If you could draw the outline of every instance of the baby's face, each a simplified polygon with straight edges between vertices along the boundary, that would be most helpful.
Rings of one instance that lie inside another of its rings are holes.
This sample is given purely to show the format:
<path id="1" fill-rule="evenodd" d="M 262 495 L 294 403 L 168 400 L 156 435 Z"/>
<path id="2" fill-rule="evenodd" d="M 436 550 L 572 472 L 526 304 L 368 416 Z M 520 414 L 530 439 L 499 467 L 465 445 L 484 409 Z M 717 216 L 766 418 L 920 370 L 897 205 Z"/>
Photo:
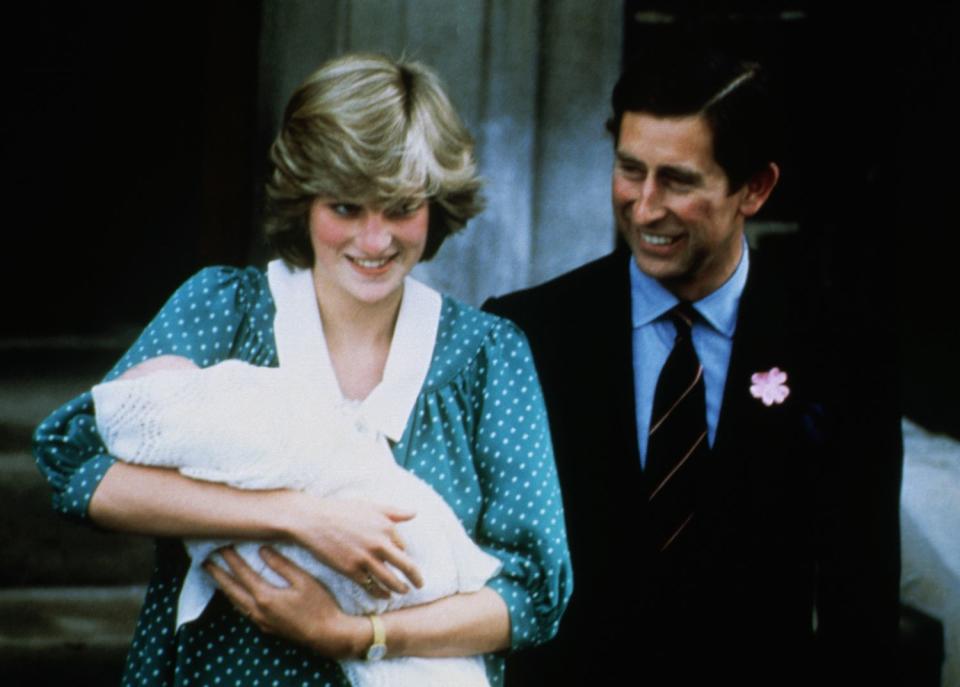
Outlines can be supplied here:
<path id="1" fill-rule="evenodd" d="M 183 356 L 169 355 L 162 355 L 145 361 L 130 368 L 121 375 L 119 379 L 127 380 L 149 375 L 157 372 L 164 371 L 195 369 L 199 367 L 191 360 Z"/>

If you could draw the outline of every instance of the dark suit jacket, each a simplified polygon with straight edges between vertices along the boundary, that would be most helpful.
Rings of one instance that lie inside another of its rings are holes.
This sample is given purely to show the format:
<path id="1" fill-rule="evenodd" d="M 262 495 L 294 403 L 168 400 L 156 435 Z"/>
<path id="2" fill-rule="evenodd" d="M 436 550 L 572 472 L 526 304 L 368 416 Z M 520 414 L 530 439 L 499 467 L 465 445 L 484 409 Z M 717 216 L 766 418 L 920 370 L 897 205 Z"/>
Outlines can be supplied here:
<path id="1" fill-rule="evenodd" d="M 715 443 L 700 486 L 696 556 L 677 569 L 665 570 L 644 545 L 646 489 L 638 455 L 633 388 L 628 253 L 619 251 L 540 286 L 488 301 L 486 309 L 514 320 L 530 339 L 549 414 L 564 499 L 574 570 L 574 595 L 555 642 L 508 662 L 508 684 L 579 684 L 636 665 L 637 684 L 683 684 L 728 677 L 736 684 L 876 684 L 892 675 L 897 632 L 899 567 L 898 509 L 902 448 L 893 361 L 878 346 L 879 331 L 865 331 L 847 304 L 833 302 L 827 293 L 752 254 L 750 272 L 741 303 Z M 777 366 L 788 373 L 789 396 L 783 404 L 767 407 L 749 393 L 751 374 Z"/>

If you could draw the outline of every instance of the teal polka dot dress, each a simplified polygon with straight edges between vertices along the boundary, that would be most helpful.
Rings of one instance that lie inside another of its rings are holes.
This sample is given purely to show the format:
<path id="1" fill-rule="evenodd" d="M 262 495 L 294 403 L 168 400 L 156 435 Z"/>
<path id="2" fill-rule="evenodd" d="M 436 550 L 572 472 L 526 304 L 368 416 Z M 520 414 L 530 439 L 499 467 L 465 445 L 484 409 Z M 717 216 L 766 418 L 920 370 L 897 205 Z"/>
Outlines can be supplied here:
<path id="1" fill-rule="evenodd" d="M 553 637 L 573 587 L 561 501 L 542 396 L 527 341 L 511 323 L 445 297 L 431 366 L 404 433 L 393 449 L 398 463 L 427 481 L 449 504 L 477 543 L 504 563 L 501 573 L 487 584 L 503 597 L 509 609 L 513 650 L 540 643 Z M 348 686 L 338 664 L 309 650 L 261 632 L 218 594 L 199 619 L 175 631 L 176 602 L 188 562 L 180 541 L 163 539 L 156 541 L 156 562 L 127 661 L 123 684 L 133 687 L 205 685 L 283 687 Z M 178 290 L 108 375 L 109 380 L 144 360 L 164 354 L 184 355 L 204 368 L 231 357 L 262 366 L 278 365 L 273 331 L 274 305 L 263 271 L 220 267 L 202 270 Z M 87 522 L 90 497 L 114 459 L 106 453 L 95 426 L 89 392 L 59 408 L 37 428 L 33 443 L 38 466 L 52 487 L 54 510 L 70 518 Z M 488 675 L 493 686 L 503 683 L 503 654 L 485 656 Z"/>

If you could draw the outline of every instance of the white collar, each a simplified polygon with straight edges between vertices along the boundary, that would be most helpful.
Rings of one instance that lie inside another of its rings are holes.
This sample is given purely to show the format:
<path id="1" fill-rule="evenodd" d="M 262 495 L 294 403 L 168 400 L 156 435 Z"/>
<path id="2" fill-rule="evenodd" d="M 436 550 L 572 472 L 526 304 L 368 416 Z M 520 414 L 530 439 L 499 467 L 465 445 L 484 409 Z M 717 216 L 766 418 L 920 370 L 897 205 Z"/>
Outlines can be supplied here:
<path id="1" fill-rule="evenodd" d="M 428 372 L 436 340 L 442 303 L 440 293 L 407 275 L 404 282 L 404 292 L 382 380 L 359 405 L 359 413 L 370 426 L 394 441 L 400 440 Z M 329 355 L 318 307 L 312 275 L 309 269 L 291 269 L 281 259 L 269 262 L 267 275 L 276 310 L 274 330 L 280 367 L 314 378 L 320 392 L 326 394 L 326 401 L 342 406 L 344 402 Z"/>

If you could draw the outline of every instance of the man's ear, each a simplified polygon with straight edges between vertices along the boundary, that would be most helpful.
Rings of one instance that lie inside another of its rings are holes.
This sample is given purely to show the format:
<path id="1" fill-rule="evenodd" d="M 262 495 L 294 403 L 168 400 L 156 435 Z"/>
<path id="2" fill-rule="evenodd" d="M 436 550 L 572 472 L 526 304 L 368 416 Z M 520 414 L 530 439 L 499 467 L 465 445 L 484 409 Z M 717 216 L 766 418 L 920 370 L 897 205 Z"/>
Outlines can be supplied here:
<path id="1" fill-rule="evenodd" d="M 747 182 L 744 188 L 745 192 L 740 203 L 740 212 L 746 217 L 750 217 L 757 213 L 763 206 L 778 182 L 780 174 L 779 167 L 771 161 L 765 169 L 753 175 Z"/>

